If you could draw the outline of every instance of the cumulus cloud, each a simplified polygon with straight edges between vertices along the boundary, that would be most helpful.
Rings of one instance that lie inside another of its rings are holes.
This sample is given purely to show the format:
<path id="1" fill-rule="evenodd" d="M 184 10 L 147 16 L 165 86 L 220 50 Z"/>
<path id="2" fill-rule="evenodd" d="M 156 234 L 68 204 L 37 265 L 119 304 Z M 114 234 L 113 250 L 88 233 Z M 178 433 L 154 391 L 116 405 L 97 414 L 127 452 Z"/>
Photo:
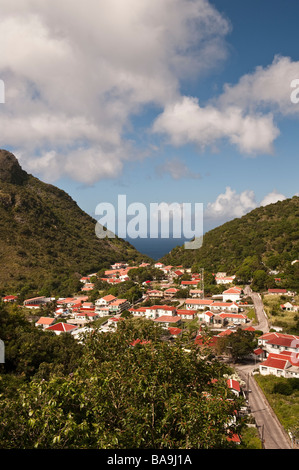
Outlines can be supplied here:
<path id="1" fill-rule="evenodd" d="M 286 199 L 286 196 L 274 190 L 266 195 L 264 197 L 260 202 L 257 202 L 255 194 L 253 190 L 245 190 L 240 193 L 228 186 L 225 190 L 225 192 L 218 195 L 214 201 L 207 203 L 204 215 L 207 220 L 217 220 L 219 223 L 241 217 L 257 207 L 264 206 L 278 202 Z"/>
<path id="2" fill-rule="evenodd" d="M 241 152 L 252 154 L 253 153 L 271 153 L 273 141 L 279 134 L 279 130 L 273 122 L 273 116 L 270 114 L 265 115 L 253 114 L 248 115 L 244 114 L 241 108 L 235 107 L 229 107 L 223 110 L 218 109 L 213 106 L 200 107 L 197 98 L 183 97 L 175 103 L 166 106 L 164 111 L 156 120 L 153 127 L 153 131 L 166 134 L 169 138 L 171 144 L 179 146 L 192 142 L 203 148 L 213 145 L 216 142 L 225 138 L 238 147 Z"/>
<path id="3" fill-rule="evenodd" d="M 200 105 L 197 99 L 192 97 L 182 97 L 168 104 L 153 124 L 153 132 L 165 135 L 173 145 L 183 145 L 187 143 L 195 143 L 201 148 L 214 145 L 222 139 L 226 139 L 238 149 L 242 154 L 253 155 L 264 153 L 269 154 L 273 153 L 273 143 L 280 133 L 278 126 L 274 121 L 274 117 L 289 116 L 299 116 L 299 108 L 291 100 L 291 82 L 299 76 L 299 61 L 293 61 L 289 58 L 276 56 L 272 64 L 265 68 L 259 67 L 252 73 L 244 75 L 237 84 L 233 85 L 226 84 L 222 94 L 204 106 Z"/>
<path id="4" fill-rule="evenodd" d="M 261 206 L 264 206 L 275 203 L 279 201 L 282 201 L 286 199 L 286 196 L 274 190 L 275 191 L 273 191 L 266 195 L 260 203 Z"/>
<path id="5" fill-rule="evenodd" d="M 122 0 L 88 0 L 84 2 L 33 0 L 23 0 L 17 7 L 11 2 L 3 0 L 1 4 L 0 34 L 2 50 L 0 61 L 0 72 L 6 86 L 6 105 L 0 109 L 0 130 L 1 146 L 13 149 L 22 157 L 22 163 L 25 169 L 33 168 L 47 178 L 56 179 L 65 175 L 86 183 L 108 176 L 112 177 L 120 172 L 126 159 L 137 157 L 132 144 L 126 141 L 125 132 L 133 115 L 138 113 L 149 104 L 163 109 L 169 103 L 175 102 L 180 95 L 180 80 L 203 73 L 226 57 L 226 48 L 224 39 L 230 28 L 228 21 L 206 0 Z"/>
<path id="6" fill-rule="evenodd" d="M 219 194 L 214 202 L 208 203 L 205 212 L 205 218 L 228 219 L 232 219 L 237 217 L 241 217 L 250 211 L 257 207 L 257 204 L 254 191 L 250 190 L 246 190 L 238 194 L 237 192 L 229 187 L 226 187 L 225 193 Z"/>

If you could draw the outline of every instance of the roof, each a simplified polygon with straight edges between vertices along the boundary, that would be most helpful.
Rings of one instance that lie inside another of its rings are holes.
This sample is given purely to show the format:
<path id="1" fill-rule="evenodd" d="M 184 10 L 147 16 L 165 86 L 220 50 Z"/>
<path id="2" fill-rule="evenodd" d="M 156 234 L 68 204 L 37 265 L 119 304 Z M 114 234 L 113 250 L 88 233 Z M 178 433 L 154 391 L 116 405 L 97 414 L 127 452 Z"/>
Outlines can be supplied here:
<path id="1" fill-rule="evenodd" d="M 46 317 L 40 317 L 38 321 L 37 320 L 36 324 L 47 325 L 51 325 L 55 319 L 56 318 Z"/>
<path id="2" fill-rule="evenodd" d="M 116 297 L 112 295 L 107 295 L 101 298 L 106 301 L 111 301 L 115 299 L 116 299 Z"/>
<path id="3" fill-rule="evenodd" d="M 164 322 L 175 323 L 181 320 L 182 319 L 178 316 L 170 316 L 166 315 L 155 319 L 152 321 L 160 322 Z"/>
<path id="4" fill-rule="evenodd" d="M 180 309 L 182 310 L 177 310 L 177 314 L 180 315 L 191 315 L 189 316 L 196 314 L 197 312 L 198 311 L 194 310 Z"/>
<path id="5" fill-rule="evenodd" d="M 272 289 L 268 289 L 268 293 L 285 293 L 288 291 L 285 289 L 271 288 Z"/>
<path id="6" fill-rule="evenodd" d="M 223 294 L 240 294 L 241 292 L 241 288 L 235 287 L 231 287 L 233 288 L 230 288 L 224 291 Z"/>
<path id="7" fill-rule="evenodd" d="M 229 329 L 222 331 L 217 335 L 220 337 L 229 335 L 233 333 L 233 331 Z"/>
<path id="8" fill-rule="evenodd" d="M 169 327 L 168 329 L 171 335 L 179 335 L 182 331 L 182 329 L 181 328 L 173 327 Z"/>
<path id="9" fill-rule="evenodd" d="M 227 382 L 228 387 L 237 391 L 240 392 L 240 385 L 238 381 L 233 379 L 228 379 Z"/>
<path id="10" fill-rule="evenodd" d="M 213 300 L 207 299 L 195 299 L 189 298 L 184 302 L 187 304 L 192 304 L 209 305 L 213 304 Z"/>
<path id="11" fill-rule="evenodd" d="M 67 332 L 77 328 L 77 326 L 75 325 L 70 324 L 61 322 L 48 327 L 47 330 L 57 331 L 62 332 Z"/>
<path id="12" fill-rule="evenodd" d="M 281 346 L 288 347 L 299 348 L 299 336 L 294 335 L 290 335 L 274 332 L 276 333 L 267 333 L 258 338 L 264 340 L 271 344 Z"/>

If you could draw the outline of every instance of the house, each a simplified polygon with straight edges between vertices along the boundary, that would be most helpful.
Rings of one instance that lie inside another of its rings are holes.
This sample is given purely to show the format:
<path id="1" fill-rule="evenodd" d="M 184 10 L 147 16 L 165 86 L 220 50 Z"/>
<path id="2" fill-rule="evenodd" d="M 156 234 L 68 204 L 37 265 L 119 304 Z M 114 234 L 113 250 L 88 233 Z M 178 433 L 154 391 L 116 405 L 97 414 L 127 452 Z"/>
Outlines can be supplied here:
<path id="1" fill-rule="evenodd" d="M 197 315 L 197 311 L 196 310 L 184 309 L 178 309 L 177 311 L 177 315 L 179 315 L 181 319 L 189 320 L 193 320 L 196 316 Z"/>
<path id="2" fill-rule="evenodd" d="M 233 287 L 223 291 L 222 296 L 223 302 L 231 301 L 234 302 L 239 301 L 241 297 L 242 289 L 237 287 Z"/>
<path id="3" fill-rule="evenodd" d="M 156 318 L 152 320 L 159 323 L 163 326 L 167 328 L 172 325 L 177 324 L 178 326 L 181 322 L 181 320 L 180 316 L 177 316 L 163 315 Z"/>
<path id="4" fill-rule="evenodd" d="M 199 281 L 200 280 L 184 280 L 182 281 L 181 282 L 181 287 L 183 288 L 187 288 L 189 286 L 193 286 L 193 287 L 198 285 Z"/>
<path id="5" fill-rule="evenodd" d="M 145 316 L 146 308 L 147 307 L 132 308 L 134 307 L 130 308 L 127 310 L 135 316 L 140 317 L 141 317 Z"/>
<path id="6" fill-rule="evenodd" d="M 215 276 L 215 280 L 217 285 L 224 284 L 229 284 L 233 283 L 236 276 L 227 276 L 226 273 L 217 273 Z"/>
<path id="7" fill-rule="evenodd" d="M 47 317 L 40 317 L 38 321 L 35 322 L 35 326 L 38 327 L 42 327 L 44 329 L 50 326 L 55 322 L 55 318 Z"/>
<path id="8" fill-rule="evenodd" d="M 293 305 L 293 304 L 289 302 L 285 302 L 287 303 L 281 305 L 281 309 L 284 311 L 298 312 L 299 310 L 299 306 L 297 305 Z"/>
<path id="9" fill-rule="evenodd" d="M 224 320 L 224 325 L 225 323 L 236 324 L 246 324 L 247 320 L 248 322 L 248 318 L 246 315 L 242 314 L 238 314 L 222 312 L 223 313 L 218 314 L 218 316 Z"/>
<path id="10" fill-rule="evenodd" d="M 169 288 L 164 291 L 164 297 L 167 298 L 174 298 L 176 294 L 179 290 L 180 289 L 173 288 Z"/>
<path id="11" fill-rule="evenodd" d="M 110 312 L 114 313 L 115 314 L 120 313 L 124 310 L 128 309 L 130 306 L 130 304 L 127 299 L 117 299 L 108 304 Z"/>
<path id="12" fill-rule="evenodd" d="M 147 292 L 147 296 L 150 298 L 163 298 L 164 296 L 163 292 L 158 290 L 152 289 L 154 290 L 148 290 Z"/>
<path id="13" fill-rule="evenodd" d="M 259 370 L 262 375 L 274 375 L 279 377 L 292 378 L 299 378 L 299 353 L 293 353 L 290 351 L 285 351 L 278 353 L 270 353 L 265 361 L 264 361 L 259 364 Z"/>
<path id="14" fill-rule="evenodd" d="M 177 337 L 182 335 L 182 329 L 177 327 L 168 327 L 168 330 L 171 336 L 173 337 Z"/>
<path id="15" fill-rule="evenodd" d="M 299 336 L 293 335 L 284 334 L 276 332 L 271 332 L 264 334 L 258 338 L 258 346 L 262 348 L 265 352 L 267 354 L 273 353 L 277 353 L 289 351 L 295 353 L 299 352 Z"/>
<path id="16" fill-rule="evenodd" d="M 206 308 L 206 307 L 211 308 L 209 307 L 213 304 L 213 300 L 209 299 L 187 298 L 185 302 L 186 309 L 190 309 L 192 310 L 194 309 L 199 310 L 201 309 L 202 310 Z"/>
<path id="17" fill-rule="evenodd" d="M 62 323 L 57 323 L 46 328 L 46 331 L 51 331 L 55 332 L 55 334 L 59 335 L 63 333 L 69 333 L 74 330 L 77 329 L 77 326 L 72 324 L 66 323 L 60 322 Z"/>
<path id="18" fill-rule="evenodd" d="M 114 301 L 118 298 L 112 295 L 108 295 L 96 300 L 95 303 L 96 309 L 99 307 L 107 307 Z"/>
<path id="19" fill-rule="evenodd" d="M 205 323 L 209 324 L 213 323 L 213 319 L 215 315 L 215 314 L 208 310 L 209 311 L 206 311 L 198 312 L 198 317 L 199 321 L 205 322 Z"/>
<path id="20" fill-rule="evenodd" d="M 241 389 L 239 382 L 237 380 L 230 378 L 231 379 L 227 379 L 227 384 L 228 388 L 238 397 L 239 395 L 240 397 Z"/>
<path id="21" fill-rule="evenodd" d="M 238 313 L 240 309 L 238 305 L 234 302 L 225 302 L 213 301 L 210 305 L 210 310 L 214 312 L 221 312 L 226 311 L 224 312 Z"/>
<path id="22" fill-rule="evenodd" d="M 17 296 L 13 295 L 8 295 L 2 298 L 3 303 L 4 302 L 16 302 L 18 298 Z"/>
<path id="23" fill-rule="evenodd" d="M 287 294 L 287 290 L 286 289 L 274 288 L 270 288 L 272 289 L 268 289 L 268 294 L 275 295 L 282 295 Z"/>
<path id="24" fill-rule="evenodd" d="M 164 264 L 163 264 L 159 262 L 155 263 L 154 266 L 155 268 L 159 268 L 160 269 L 164 267 Z"/>
<path id="25" fill-rule="evenodd" d="M 174 306 L 162 305 L 155 305 L 150 307 L 146 307 L 145 314 L 146 318 L 156 319 L 157 318 L 163 316 L 175 316 L 176 314 L 176 309 Z"/>
<path id="26" fill-rule="evenodd" d="M 84 283 L 86 284 L 82 287 L 81 291 L 85 292 L 92 291 L 94 288 L 94 283 Z"/>
<path id="27" fill-rule="evenodd" d="M 37 309 L 44 305 L 53 300 L 52 298 L 47 298 L 43 296 L 39 296 L 41 297 L 37 297 L 28 299 L 26 299 L 23 304 L 25 306 L 23 307 Z"/>
<path id="28" fill-rule="evenodd" d="M 191 297 L 192 298 L 201 298 L 202 294 L 203 296 L 203 291 L 199 289 L 190 289 L 189 294 Z"/>

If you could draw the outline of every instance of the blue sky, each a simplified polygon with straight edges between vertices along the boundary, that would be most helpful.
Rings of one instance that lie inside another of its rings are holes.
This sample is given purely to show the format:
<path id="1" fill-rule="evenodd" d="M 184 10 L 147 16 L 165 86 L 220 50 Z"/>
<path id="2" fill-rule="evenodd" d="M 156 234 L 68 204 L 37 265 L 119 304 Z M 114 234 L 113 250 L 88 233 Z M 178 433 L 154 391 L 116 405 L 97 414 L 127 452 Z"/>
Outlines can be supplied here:
<path id="1" fill-rule="evenodd" d="M 12 150 L 26 170 L 45 181 L 54 184 L 68 192 L 83 210 L 92 215 L 100 202 L 116 203 L 118 194 L 125 194 L 129 203 L 137 201 L 148 205 L 152 202 L 202 202 L 205 208 L 204 231 L 264 204 L 299 194 L 298 134 L 299 104 L 290 103 L 291 81 L 299 76 L 299 3 L 294 0 L 254 0 L 247 2 L 236 0 L 142 0 L 109 0 L 89 0 L 83 4 L 74 6 L 69 0 L 46 2 L 24 0 L 20 9 L 3 0 L 0 36 L 5 52 L 0 59 L 0 76 L 5 82 L 6 102 L 0 107 L 1 147 Z"/>

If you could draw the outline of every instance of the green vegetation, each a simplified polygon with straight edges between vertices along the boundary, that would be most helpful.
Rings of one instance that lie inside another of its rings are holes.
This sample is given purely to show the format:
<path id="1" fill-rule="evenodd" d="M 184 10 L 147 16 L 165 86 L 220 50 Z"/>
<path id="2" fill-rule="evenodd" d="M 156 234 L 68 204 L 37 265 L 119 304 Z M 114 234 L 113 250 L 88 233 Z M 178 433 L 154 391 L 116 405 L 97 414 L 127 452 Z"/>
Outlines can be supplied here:
<path id="1" fill-rule="evenodd" d="M 261 290 L 276 287 L 275 277 L 281 278 L 279 287 L 299 291 L 299 263 L 291 264 L 293 260 L 298 259 L 299 245 L 299 197 L 296 197 L 255 209 L 241 218 L 237 218 L 222 225 L 206 233 L 203 238 L 203 246 L 197 250 L 186 250 L 183 246 L 174 248 L 170 253 L 162 257 L 160 261 L 168 265 L 182 265 L 186 267 L 205 268 L 205 275 L 225 270 L 228 274 L 236 274 L 240 284 L 251 283 L 254 290 Z M 271 270 L 279 271 L 279 275 L 270 275 Z"/>
<path id="2" fill-rule="evenodd" d="M 298 423 L 299 407 L 299 379 L 278 377 L 271 375 L 265 376 L 259 375 L 255 375 L 255 379 L 263 391 L 273 410 L 286 431 L 291 432 L 296 439 L 299 439 L 299 427 Z"/>
<path id="3" fill-rule="evenodd" d="M 231 357 L 232 361 L 237 362 L 241 361 L 245 358 L 252 354 L 257 344 L 257 340 L 253 331 L 242 330 L 241 328 L 238 328 L 236 332 L 234 332 L 229 335 L 224 336 L 220 338 L 217 344 L 217 351 L 219 354 L 226 353 Z"/>
<path id="4" fill-rule="evenodd" d="M 117 331 L 105 334 L 95 331 L 85 336 L 84 345 L 77 343 L 69 333 L 56 336 L 49 332 L 38 330 L 17 313 L 15 308 L 1 306 L 0 336 L 5 340 L 7 362 L 0 365 L 0 448 L 44 448 L 55 449 L 96 448 L 105 449 L 152 448 L 181 449 L 188 448 L 213 449 L 235 447 L 234 443 L 227 440 L 228 432 L 241 433 L 243 422 L 234 424 L 230 417 L 240 408 L 241 402 L 227 388 L 224 374 L 230 372 L 229 368 L 215 359 L 203 359 L 193 341 L 165 341 L 165 331 L 149 320 L 124 320 L 119 323 Z M 130 345 L 136 339 L 146 340 L 145 344 Z"/>
<path id="5" fill-rule="evenodd" d="M 1 260 L 0 275 L 1 294 L 14 293 L 19 293 L 21 301 L 25 296 L 40 295 L 69 295 L 80 290 L 80 276 L 99 271 L 101 267 L 108 269 L 115 261 L 142 262 L 149 258 L 140 254 L 133 246 L 119 238 L 109 239 L 100 239 L 96 237 L 95 230 L 96 220 L 81 210 L 68 194 L 53 185 L 44 183 L 23 171 L 13 155 L 4 151 L 0 151 L 0 217 L 1 221 L 0 238 L 0 256 Z"/>
<path id="6" fill-rule="evenodd" d="M 283 311 L 280 306 L 285 303 L 290 300 L 290 299 L 280 295 L 264 295 L 263 298 L 264 307 L 270 322 L 274 326 L 278 326 L 283 328 L 285 333 L 290 334 L 299 334 L 299 317 L 298 313 L 293 312 L 289 311 Z"/>

